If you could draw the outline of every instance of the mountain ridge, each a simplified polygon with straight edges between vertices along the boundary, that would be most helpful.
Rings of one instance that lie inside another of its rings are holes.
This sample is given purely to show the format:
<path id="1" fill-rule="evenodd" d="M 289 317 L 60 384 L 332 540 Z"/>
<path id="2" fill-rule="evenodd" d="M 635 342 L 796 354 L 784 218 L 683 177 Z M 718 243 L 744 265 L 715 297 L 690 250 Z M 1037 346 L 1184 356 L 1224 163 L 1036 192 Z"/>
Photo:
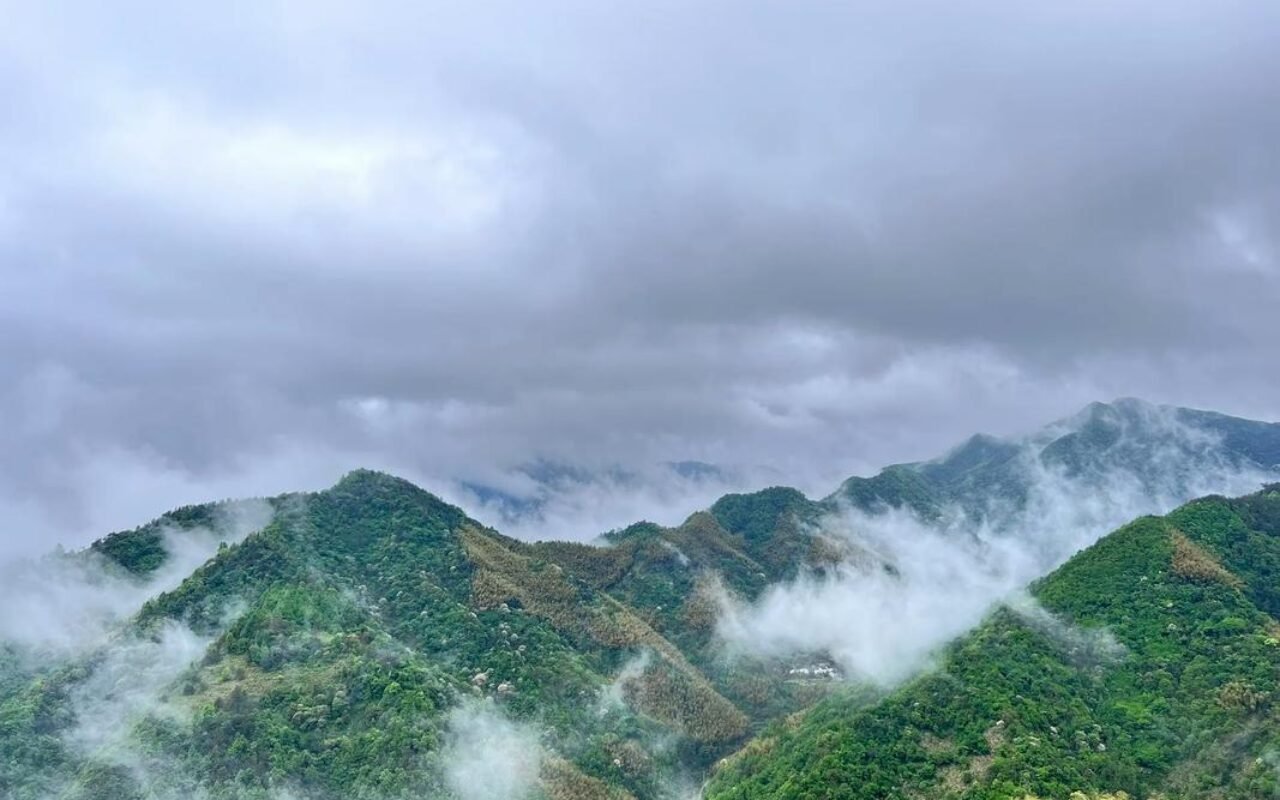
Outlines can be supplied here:
<path id="1" fill-rule="evenodd" d="M 109 562 L 144 584 L 174 565 L 165 548 L 186 535 L 213 548 L 207 561 L 146 602 L 86 654 L 57 659 L 31 672 L 0 652 L 0 741 L 15 755 L 0 771 L 0 793 L 17 798 L 125 798 L 209 791 L 212 798 L 272 798 L 285 790 L 317 798 L 458 793 L 449 776 L 460 725 L 516 726 L 526 750 L 539 754 L 530 796 L 656 799 L 741 748 L 758 753 L 781 720 L 820 701 L 840 685 L 823 652 L 726 658 L 716 625 L 725 603 L 751 604 L 793 581 L 896 574 L 896 565 L 856 538 L 828 534 L 824 524 L 834 515 L 902 510 L 936 523 L 958 508 L 978 516 L 1019 499 L 1007 467 L 1062 442 L 1053 457 L 1075 465 L 1084 491 L 1094 491 L 1097 468 L 1128 470 L 1138 487 L 1166 480 L 1155 458 L 1171 446 L 1174 489 L 1186 472 L 1200 463 L 1252 469 L 1271 449 L 1280 426 L 1165 409 L 1151 423 L 1146 406 L 1086 408 L 1083 420 L 1048 430 L 1033 446 L 976 435 L 937 461 L 891 466 L 872 478 L 851 478 L 836 494 L 815 501 L 788 486 L 726 496 L 671 528 L 641 522 L 604 536 L 604 545 L 513 539 L 400 477 L 356 469 L 324 491 L 180 507 L 132 531 L 112 533 L 81 552 Z M 1216 574 L 1203 552 L 1223 553 L 1228 572 L 1249 554 L 1268 553 L 1253 570 L 1280 578 L 1268 539 L 1226 537 L 1238 525 L 1186 518 L 1182 559 L 1208 577 Z M 803 718 L 859 713 L 883 694 L 872 686 L 844 691 Z M 1271 526 L 1271 506 L 1238 504 L 1254 526 Z M 1280 599 L 1247 581 L 1255 607 L 1274 610 Z M 111 704 L 119 695 L 148 698 L 139 712 Z M 717 787 L 735 773 L 721 770 Z"/>

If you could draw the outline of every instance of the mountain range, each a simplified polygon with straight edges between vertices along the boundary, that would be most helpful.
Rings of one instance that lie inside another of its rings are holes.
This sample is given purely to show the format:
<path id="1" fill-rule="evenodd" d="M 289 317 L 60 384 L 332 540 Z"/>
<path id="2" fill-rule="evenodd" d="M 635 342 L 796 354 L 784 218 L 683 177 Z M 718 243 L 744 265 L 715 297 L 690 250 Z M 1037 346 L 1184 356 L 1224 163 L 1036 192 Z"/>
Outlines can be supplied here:
<path id="1" fill-rule="evenodd" d="M 52 798 L 632 798 L 949 797 L 999 798 L 1091 796 L 1260 797 L 1276 789 L 1280 742 L 1271 696 L 1280 662 L 1280 489 L 1280 425 L 1125 400 L 1090 407 L 1025 438 L 974 437 L 937 460 L 892 466 L 816 500 L 785 486 L 726 496 L 674 528 L 640 522 L 589 543 L 514 540 L 400 478 L 359 469 L 324 491 L 190 506 L 30 566 L 24 585 L 59 611 L 46 617 L 15 614 L 0 632 L 0 796 L 20 800 Z M 722 623 L 732 608 L 748 616 L 800 585 L 906 586 L 914 574 L 907 550 L 870 534 L 883 520 L 915 521 L 893 531 L 965 543 L 977 569 L 995 568 L 992 553 L 1029 552 L 1028 590 L 983 598 L 984 619 L 951 642 L 922 638 L 931 659 L 897 680 L 863 673 L 819 636 L 812 646 L 753 647 L 753 636 L 730 636 Z M 38 607 L 9 589 L 9 609 Z"/>

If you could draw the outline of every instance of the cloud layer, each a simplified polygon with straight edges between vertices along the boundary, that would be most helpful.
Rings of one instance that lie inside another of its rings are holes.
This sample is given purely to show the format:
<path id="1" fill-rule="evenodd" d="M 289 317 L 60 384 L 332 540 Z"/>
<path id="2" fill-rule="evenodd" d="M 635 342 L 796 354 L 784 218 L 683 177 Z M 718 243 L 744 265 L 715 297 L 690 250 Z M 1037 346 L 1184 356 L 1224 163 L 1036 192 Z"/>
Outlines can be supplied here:
<path id="1" fill-rule="evenodd" d="M 0 44 L 0 402 L 0 548 L 36 550 L 81 542 L 180 502 L 323 486 L 354 465 L 390 468 L 433 486 L 492 480 L 541 457 L 602 469 L 695 459 L 737 467 L 745 483 L 764 466 L 816 491 L 880 464 L 929 456 L 975 430 L 1010 433 L 1065 414 L 1087 401 L 1131 394 L 1268 418 L 1280 417 L 1271 346 L 1280 336 L 1276 243 L 1280 233 L 1280 9 L 1267 2 L 1066 4 L 971 3 L 707 3 L 474 3 L 463 9 L 408 3 L 235 3 L 201 11 L 51 2 L 7 9 Z M 589 525 L 625 524 L 637 509 L 594 507 Z M 670 515 L 667 495 L 656 491 L 645 516 Z M 577 533 L 586 519 L 547 523 Z"/>

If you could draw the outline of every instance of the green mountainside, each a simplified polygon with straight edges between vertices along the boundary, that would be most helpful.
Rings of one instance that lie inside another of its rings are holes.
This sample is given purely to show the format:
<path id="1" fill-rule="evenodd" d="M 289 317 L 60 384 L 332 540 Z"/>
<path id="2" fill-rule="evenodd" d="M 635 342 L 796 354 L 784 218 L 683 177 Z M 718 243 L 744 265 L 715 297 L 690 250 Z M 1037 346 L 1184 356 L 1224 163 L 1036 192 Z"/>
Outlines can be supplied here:
<path id="1" fill-rule="evenodd" d="M 0 794 L 10 798 L 128 798 L 207 787 L 213 797 L 268 796 L 268 790 L 289 785 L 311 797 L 396 796 L 405 792 L 443 794 L 439 756 L 451 709 L 468 700 L 487 697 L 504 716 L 534 724 L 548 753 L 539 781 L 548 797 L 657 797 L 664 782 L 726 754 L 766 718 L 809 704 L 827 690 L 828 683 L 784 680 L 780 669 L 722 662 L 711 647 L 716 590 L 753 598 L 769 583 L 843 555 L 802 532 L 784 507 L 776 509 L 774 529 L 749 537 L 726 532 L 713 513 L 698 513 L 676 529 L 645 525 L 617 533 L 610 548 L 558 543 L 527 544 L 504 537 L 406 481 L 359 470 L 324 492 L 273 498 L 273 522 L 238 544 L 226 546 L 176 588 L 147 602 L 115 642 L 85 659 L 17 677 L 15 662 L 0 713 Z M 67 745 L 77 727 L 76 698 L 132 636 L 162 646 L 175 625 L 187 626 L 200 643 L 199 659 L 160 688 L 166 713 L 122 718 L 130 728 L 94 752 Z M 91 550 L 141 577 L 164 561 L 159 529 L 211 524 L 216 506 L 184 508 L 150 525 L 100 540 Z M 617 704 L 601 700 L 624 672 Z M 169 765 L 164 769 L 140 769 L 135 762 Z"/>
<path id="2" fill-rule="evenodd" d="M 1145 517 L 1109 535 L 1030 588 L 1030 599 L 1001 608 L 976 630 L 949 646 L 936 668 L 870 708 L 838 695 L 781 722 L 720 766 L 707 792 L 707 798 L 1001 798 L 1093 796 L 1123 792 L 1142 798 L 1263 798 L 1280 792 L 1280 699 L 1275 692 L 1280 672 L 1280 581 L 1280 485 L 1236 500 L 1212 497 L 1191 503 L 1164 517 Z"/>
<path id="3" fill-rule="evenodd" d="M 50 564 L 75 566 L 139 602 L 101 637 L 74 651 L 0 641 L 0 798 L 18 800 L 208 797 L 274 800 L 407 797 L 684 798 L 710 773 L 710 797 L 1065 797 L 1073 790 L 1195 797 L 1198 783 L 1233 786 L 1224 798 L 1273 787 L 1276 739 L 1270 711 L 1280 607 L 1280 515 L 1275 490 L 1237 500 L 1206 498 L 1161 518 L 1144 518 L 1105 539 L 1032 587 L 1032 601 L 1004 609 L 941 655 L 943 667 L 892 693 L 840 683 L 821 653 L 730 659 L 715 634 L 722 602 L 748 603 L 799 577 L 897 572 L 855 538 L 823 535 L 822 521 L 850 504 L 867 512 L 905 507 L 928 521 L 961 510 L 976 517 L 1029 501 L 1040 473 L 1100 491 L 1117 475 L 1159 496 L 1184 496 L 1210 470 L 1266 475 L 1280 463 L 1280 426 L 1123 401 L 1096 405 L 1023 441 L 976 437 L 940 460 L 889 467 L 873 478 L 854 478 L 822 501 L 785 487 L 727 496 L 673 528 L 643 522 L 604 535 L 598 544 L 517 541 L 400 478 L 359 469 L 325 491 L 184 507 L 134 530 L 110 534 L 82 552 L 52 554 Z M 252 530 L 233 531 L 227 520 L 266 510 Z M 179 557 L 182 542 L 200 542 L 194 563 Z"/>

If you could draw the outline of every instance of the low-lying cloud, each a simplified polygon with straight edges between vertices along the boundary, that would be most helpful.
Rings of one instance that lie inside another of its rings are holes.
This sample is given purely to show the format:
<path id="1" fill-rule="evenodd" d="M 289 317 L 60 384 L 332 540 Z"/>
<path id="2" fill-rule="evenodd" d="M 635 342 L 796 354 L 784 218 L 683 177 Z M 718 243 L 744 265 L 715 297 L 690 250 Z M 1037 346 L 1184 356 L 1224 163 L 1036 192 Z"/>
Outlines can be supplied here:
<path id="1" fill-rule="evenodd" d="M 653 654 L 651 650 L 645 649 L 626 661 L 613 680 L 601 688 L 597 697 L 597 713 L 603 715 L 628 707 L 627 694 L 629 686 L 639 680 L 653 663 Z"/>
<path id="2" fill-rule="evenodd" d="M 1156 443 L 1129 441 L 1127 429 L 1103 459 L 1079 474 L 1048 466 L 1035 455 L 1045 438 L 1027 440 L 1019 468 L 1028 488 L 1024 503 L 989 502 L 981 515 L 950 507 L 939 521 L 927 521 L 901 508 L 872 513 L 847 507 L 823 520 L 814 533 L 848 540 L 876 554 L 891 570 L 844 564 L 822 574 L 803 574 L 792 582 L 772 587 L 750 605 L 724 597 L 718 631 L 730 653 L 778 656 L 827 652 L 850 678 L 892 686 L 926 665 L 939 646 L 977 624 L 993 607 L 1113 529 L 1141 515 L 1166 512 L 1189 499 L 1211 493 L 1234 495 L 1255 490 L 1270 474 L 1225 455 L 1202 430 L 1192 430 L 1173 419 L 1169 411 L 1155 409 L 1166 438 Z M 1127 461 L 1136 451 L 1128 447 L 1142 445 L 1140 465 Z"/>
<path id="3" fill-rule="evenodd" d="M 445 747 L 441 755 L 446 785 L 459 800 L 520 800 L 530 796 L 536 787 L 545 753 L 536 731 L 505 716 L 491 699 L 464 702 L 452 711 L 448 718 L 448 732 Z"/>
<path id="4" fill-rule="evenodd" d="M 1031 572 L 1025 553 L 950 537 L 902 510 L 875 516 L 853 511 L 828 519 L 822 528 L 825 535 L 849 537 L 895 566 L 896 572 L 845 563 L 821 575 L 804 574 L 791 583 L 774 586 L 752 605 L 724 599 L 717 631 L 732 652 L 774 656 L 820 652 L 828 653 L 849 677 L 889 684 L 900 680 L 922 665 L 930 650 L 974 624 L 985 613 L 993 599 L 1020 584 L 1018 576 Z"/>
<path id="5" fill-rule="evenodd" d="M 108 643 L 85 661 L 86 677 L 72 684 L 67 695 L 73 723 L 61 732 L 60 739 L 69 752 L 89 762 L 124 769 L 144 795 L 159 800 L 202 800 L 209 795 L 206 787 L 179 762 L 143 744 L 138 737 L 139 726 L 145 722 L 186 728 L 192 721 L 192 706 L 183 700 L 180 682 L 183 675 L 201 661 L 219 634 L 198 634 L 182 623 L 167 619 L 148 630 L 125 630 L 117 632 Z M 233 601 L 224 606 L 220 628 L 225 630 L 243 610 L 243 605 Z M 292 795 L 272 793 L 271 800 L 299 800 Z"/>
<path id="6" fill-rule="evenodd" d="M 1055 644 L 1072 663 L 1084 667 L 1100 666 L 1121 660 L 1129 651 L 1107 628 L 1085 628 L 1068 623 L 1042 606 L 1026 592 L 1017 592 L 1003 603 L 1025 624 L 1043 635 Z"/>
<path id="7" fill-rule="evenodd" d="M 132 576 L 94 551 L 52 554 L 39 559 L 15 559 L 0 563 L 0 603 L 6 611 L 0 618 L 0 640 L 28 650 L 56 656 L 68 656 L 89 651 L 103 643 L 116 625 L 137 611 L 147 599 L 178 586 L 190 573 L 214 555 L 221 543 L 234 544 L 269 523 L 274 512 L 270 504 L 262 500 L 245 500 L 221 505 L 214 526 L 183 529 L 170 525 L 161 530 L 166 557 L 160 567 L 143 579 Z"/>
<path id="8" fill-rule="evenodd" d="M 200 636 L 181 624 L 170 621 L 149 635 L 130 635 L 115 639 L 101 657 L 92 662 L 88 678 L 75 686 L 70 696 L 76 722 L 64 735 L 63 740 L 82 756 L 99 761 L 133 767 L 138 764 L 138 756 L 130 740 L 135 725 L 149 716 L 177 722 L 187 720 L 181 706 L 172 702 L 166 692 L 184 671 L 203 656 L 212 639 Z"/>

